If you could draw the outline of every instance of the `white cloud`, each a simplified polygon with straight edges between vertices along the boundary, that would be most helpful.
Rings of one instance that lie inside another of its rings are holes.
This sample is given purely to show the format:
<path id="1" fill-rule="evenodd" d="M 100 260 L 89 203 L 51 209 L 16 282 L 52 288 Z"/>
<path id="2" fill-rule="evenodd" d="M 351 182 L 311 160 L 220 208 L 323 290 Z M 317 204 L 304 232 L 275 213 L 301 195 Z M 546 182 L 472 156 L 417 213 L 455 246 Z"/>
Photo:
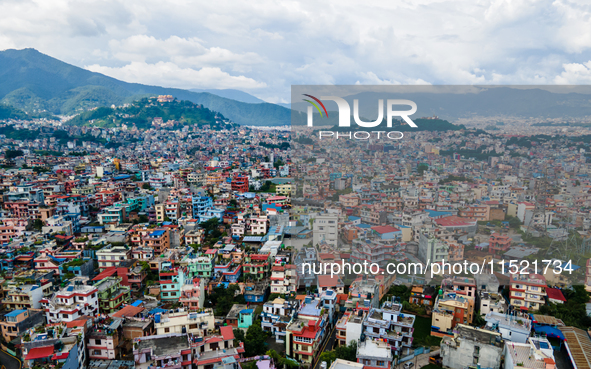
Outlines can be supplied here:
<path id="1" fill-rule="evenodd" d="M 233 89 L 258 89 L 266 87 L 266 84 L 244 76 L 233 76 L 216 67 L 205 67 L 198 70 L 189 68 L 184 69 L 171 62 L 160 62 L 153 64 L 135 61 L 121 67 L 114 68 L 97 65 L 90 65 L 85 67 L 86 69 L 113 77 L 128 82 L 132 82 L 169 87 L 175 87 L 188 89 L 193 88 L 210 88 Z"/>
<path id="2" fill-rule="evenodd" d="M 5 0 L 0 3 L 0 48 L 17 48 L 32 47 L 65 61 L 129 81 L 185 88 L 240 88 L 268 100 L 289 101 L 290 84 L 378 84 L 391 83 L 414 84 L 485 84 L 588 83 L 591 55 L 591 4 L 582 0 L 418 0 L 402 2 L 374 1 L 362 4 L 353 0 L 331 0 L 324 2 L 301 0 L 239 2 L 227 0 L 208 1 L 156 0 Z"/>
<path id="3" fill-rule="evenodd" d="M 569 85 L 582 84 L 591 84 L 591 61 L 588 61 L 584 63 L 569 63 L 564 65 L 564 71 L 558 76 L 553 80 L 557 84 Z"/>

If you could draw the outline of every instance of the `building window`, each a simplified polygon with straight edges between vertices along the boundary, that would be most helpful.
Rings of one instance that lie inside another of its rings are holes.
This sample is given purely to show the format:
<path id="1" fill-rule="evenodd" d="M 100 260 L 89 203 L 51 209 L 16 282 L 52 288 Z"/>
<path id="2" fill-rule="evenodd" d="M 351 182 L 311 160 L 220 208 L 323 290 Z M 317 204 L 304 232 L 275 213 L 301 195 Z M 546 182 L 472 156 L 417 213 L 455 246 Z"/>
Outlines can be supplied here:
<path id="1" fill-rule="evenodd" d="M 170 329 L 169 328 L 165 328 L 164 331 L 165 333 L 169 333 Z"/>

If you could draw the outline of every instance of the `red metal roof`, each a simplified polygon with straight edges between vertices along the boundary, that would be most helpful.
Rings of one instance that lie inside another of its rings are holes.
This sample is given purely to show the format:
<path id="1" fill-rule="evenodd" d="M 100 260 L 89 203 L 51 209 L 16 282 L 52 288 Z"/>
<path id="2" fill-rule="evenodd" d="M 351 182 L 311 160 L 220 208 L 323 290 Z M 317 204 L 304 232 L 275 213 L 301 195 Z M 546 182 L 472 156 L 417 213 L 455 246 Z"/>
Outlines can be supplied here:
<path id="1" fill-rule="evenodd" d="M 110 267 L 106 269 L 101 273 L 94 278 L 93 277 L 93 281 L 96 281 L 101 280 L 107 277 L 113 276 L 116 272 L 116 267 Z"/>
<path id="2" fill-rule="evenodd" d="M 232 326 L 222 326 L 221 328 L 220 326 L 220 331 L 225 341 L 234 339 L 233 328 Z"/>
<path id="3" fill-rule="evenodd" d="M 561 291 L 561 290 L 554 288 L 546 288 L 546 292 L 549 299 L 552 299 L 560 301 L 566 302 L 566 300 Z"/>
<path id="4" fill-rule="evenodd" d="M 41 358 L 46 358 L 54 354 L 54 345 L 48 346 L 33 348 L 29 350 L 27 355 L 25 359 L 27 360 L 31 360 Z"/>

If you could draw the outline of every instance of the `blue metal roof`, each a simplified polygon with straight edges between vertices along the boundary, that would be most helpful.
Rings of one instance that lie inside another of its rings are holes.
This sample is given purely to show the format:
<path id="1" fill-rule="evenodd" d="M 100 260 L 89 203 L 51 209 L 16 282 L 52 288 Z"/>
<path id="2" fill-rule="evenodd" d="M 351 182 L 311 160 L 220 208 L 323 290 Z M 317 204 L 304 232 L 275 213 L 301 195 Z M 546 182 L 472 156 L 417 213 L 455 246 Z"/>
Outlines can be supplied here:
<path id="1" fill-rule="evenodd" d="M 27 311 L 25 310 L 14 310 L 4 316 L 9 317 L 14 317 L 19 315 Z"/>
<path id="2" fill-rule="evenodd" d="M 152 310 L 147 314 L 151 314 L 164 313 L 168 311 L 169 310 L 167 310 L 160 308 L 156 308 Z"/>
<path id="3" fill-rule="evenodd" d="M 163 230 L 159 230 L 152 232 L 152 234 L 150 235 L 156 236 L 160 236 L 164 234 L 166 232 Z"/>
<path id="4" fill-rule="evenodd" d="M 547 337 L 553 337 L 558 338 L 562 340 L 566 339 L 565 338 L 562 332 L 557 328 L 550 326 L 541 326 L 537 325 L 535 326 L 534 327 L 534 331 L 538 333 L 545 333 Z"/>
<path id="5" fill-rule="evenodd" d="M 131 304 L 132 306 L 137 307 L 143 303 L 143 301 L 139 300 L 137 300 Z"/>
<path id="6" fill-rule="evenodd" d="M 253 309 L 244 309 L 240 311 L 240 314 L 251 314 L 253 313 Z"/>

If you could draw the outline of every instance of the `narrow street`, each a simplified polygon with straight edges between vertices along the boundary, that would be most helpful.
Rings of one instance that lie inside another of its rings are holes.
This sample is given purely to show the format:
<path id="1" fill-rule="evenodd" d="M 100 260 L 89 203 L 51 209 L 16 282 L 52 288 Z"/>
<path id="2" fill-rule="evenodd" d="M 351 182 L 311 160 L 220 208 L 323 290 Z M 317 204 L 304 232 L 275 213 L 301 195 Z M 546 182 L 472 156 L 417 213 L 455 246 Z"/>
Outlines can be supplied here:
<path id="1" fill-rule="evenodd" d="M 334 345 L 336 338 L 336 326 L 335 324 L 332 328 L 331 333 L 330 331 L 329 336 L 324 342 L 324 344 L 318 355 L 318 359 L 312 369 L 316 369 L 320 368 L 321 361 L 319 359 L 321 354 L 326 351 L 331 351 Z"/>
<path id="2" fill-rule="evenodd" d="M 9 354 L 1 350 L 0 351 L 0 363 L 7 369 L 20 369 L 21 367 L 21 363 L 20 361 Z"/>

